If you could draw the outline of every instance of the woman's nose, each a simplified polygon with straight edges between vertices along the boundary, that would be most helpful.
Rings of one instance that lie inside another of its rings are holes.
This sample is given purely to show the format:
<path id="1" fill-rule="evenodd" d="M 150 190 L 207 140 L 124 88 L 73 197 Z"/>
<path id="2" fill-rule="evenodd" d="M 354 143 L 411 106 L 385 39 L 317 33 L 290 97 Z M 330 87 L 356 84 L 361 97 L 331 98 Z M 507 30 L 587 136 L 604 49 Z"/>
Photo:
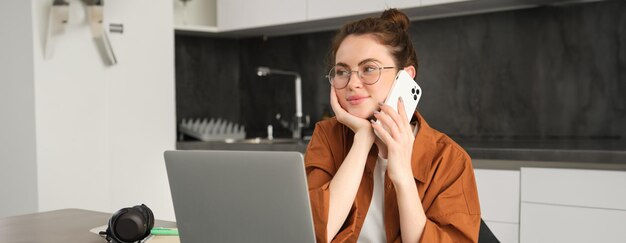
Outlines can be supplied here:
<path id="1" fill-rule="evenodd" d="M 350 77 L 348 81 L 348 85 L 346 86 L 361 87 L 363 84 L 361 78 L 358 72 L 359 71 L 351 71 Z M 353 76 L 354 74 L 354 78 Z"/>

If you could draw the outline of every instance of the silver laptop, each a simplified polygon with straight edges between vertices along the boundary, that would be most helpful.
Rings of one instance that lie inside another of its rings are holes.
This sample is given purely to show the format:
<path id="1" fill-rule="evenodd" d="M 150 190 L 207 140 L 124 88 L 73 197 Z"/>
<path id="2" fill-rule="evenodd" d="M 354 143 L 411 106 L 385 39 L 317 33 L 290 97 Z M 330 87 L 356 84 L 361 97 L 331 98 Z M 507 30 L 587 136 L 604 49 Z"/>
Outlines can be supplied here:
<path id="1" fill-rule="evenodd" d="M 314 230 L 302 153 L 293 152 L 229 151 L 166 151 L 164 155 L 181 243 L 212 242 L 315 242 Z"/>

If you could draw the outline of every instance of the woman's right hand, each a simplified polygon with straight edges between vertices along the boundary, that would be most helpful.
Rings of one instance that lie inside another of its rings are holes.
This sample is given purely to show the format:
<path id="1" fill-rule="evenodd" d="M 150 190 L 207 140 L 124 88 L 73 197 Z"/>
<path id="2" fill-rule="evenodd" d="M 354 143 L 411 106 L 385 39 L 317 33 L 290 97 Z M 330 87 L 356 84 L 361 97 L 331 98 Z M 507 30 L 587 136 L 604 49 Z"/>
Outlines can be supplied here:
<path id="1" fill-rule="evenodd" d="M 362 133 L 370 135 L 370 133 L 373 139 L 375 135 L 374 135 L 372 127 L 371 122 L 366 119 L 361 118 L 353 115 L 346 111 L 339 103 L 337 95 L 335 91 L 335 88 L 331 87 L 330 102 L 332 109 L 335 114 L 338 121 L 343 124 L 350 128 L 355 134 Z"/>

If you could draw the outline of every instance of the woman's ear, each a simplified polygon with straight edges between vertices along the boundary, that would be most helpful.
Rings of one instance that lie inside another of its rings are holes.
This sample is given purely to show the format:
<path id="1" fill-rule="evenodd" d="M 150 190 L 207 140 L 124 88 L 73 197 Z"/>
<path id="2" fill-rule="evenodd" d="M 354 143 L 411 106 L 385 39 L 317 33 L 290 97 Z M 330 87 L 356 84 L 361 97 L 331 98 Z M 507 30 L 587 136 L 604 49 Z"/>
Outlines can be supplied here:
<path id="1" fill-rule="evenodd" d="M 416 74 L 416 70 L 414 66 L 410 65 L 412 66 L 408 66 L 403 69 L 405 71 L 414 79 L 415 79 Z"/>

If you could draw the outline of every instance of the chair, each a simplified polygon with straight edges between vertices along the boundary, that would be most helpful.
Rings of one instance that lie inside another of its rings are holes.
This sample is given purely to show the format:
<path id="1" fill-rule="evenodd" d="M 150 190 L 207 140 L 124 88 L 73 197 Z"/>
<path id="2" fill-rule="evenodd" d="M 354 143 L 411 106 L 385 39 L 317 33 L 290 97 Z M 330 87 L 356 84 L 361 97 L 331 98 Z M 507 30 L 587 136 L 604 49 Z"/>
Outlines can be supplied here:
<path id="1" fill-rule="evenodd" d="M 495 236 L 485 223 L 481 217 L 481 223 L 479 231 L 478 243 L 500 243 L 500 242 Z"/>

